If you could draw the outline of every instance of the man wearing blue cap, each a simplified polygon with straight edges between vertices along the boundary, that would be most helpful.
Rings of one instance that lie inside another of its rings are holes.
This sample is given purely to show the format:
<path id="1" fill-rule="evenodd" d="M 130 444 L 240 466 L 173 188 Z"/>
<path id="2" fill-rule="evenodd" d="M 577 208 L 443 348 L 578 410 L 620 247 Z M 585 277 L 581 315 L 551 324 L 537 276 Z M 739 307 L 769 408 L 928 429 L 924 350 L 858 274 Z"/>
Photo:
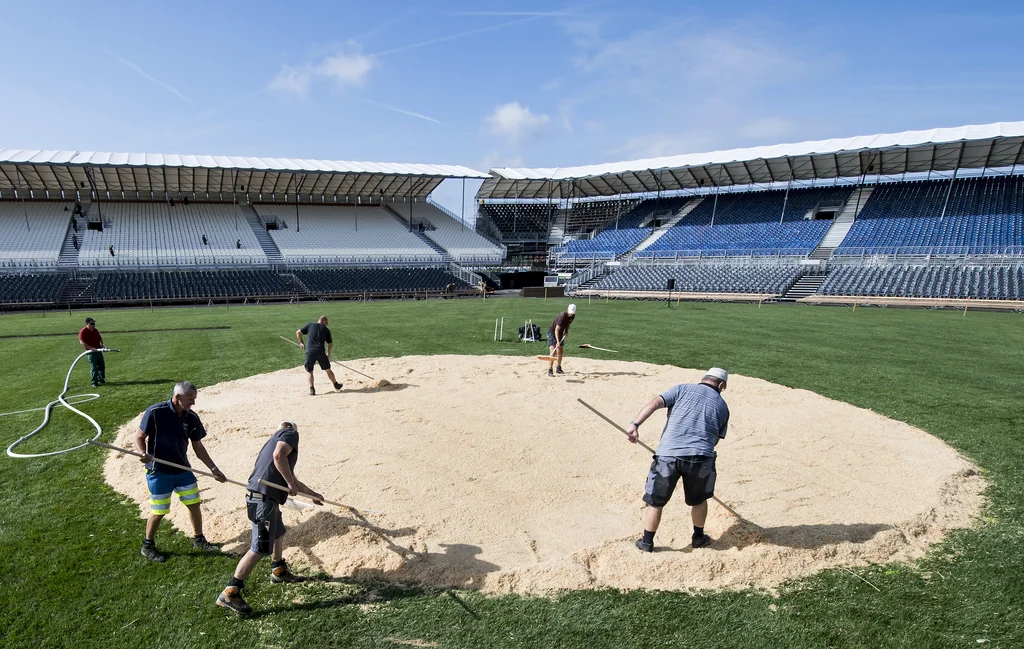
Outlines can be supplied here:
<path id="1" fill-rule="evenodd" d="M 652 552 L 654 536 L 660 524 L 663 507 L 668 503 L 679 480 L 682 479 L 685 502 L 690 506 L 693 531 L 691 546 L 697 548 L 708 546 L 713 540 L 703 531 L 707 515 L 707 500 L 713 497 L 716 477 L 715 461 L 716 457 L 715 446 L 726 435 L 730 411 L 720 393 L 726 389 L 728 374 L 723 368 L 712 367 L 698 384 L 680 384 L 655 397 L 642 408 L 628 429 L 629 441 L 636 444 L 639 434 L 639 427 L 655 411 L 663 407 L 669 408 L 667 421 L 649 471 L 643 499 L 648 505 L 643 536 L 636 541 L 636 547 L 642 551 Z"/>

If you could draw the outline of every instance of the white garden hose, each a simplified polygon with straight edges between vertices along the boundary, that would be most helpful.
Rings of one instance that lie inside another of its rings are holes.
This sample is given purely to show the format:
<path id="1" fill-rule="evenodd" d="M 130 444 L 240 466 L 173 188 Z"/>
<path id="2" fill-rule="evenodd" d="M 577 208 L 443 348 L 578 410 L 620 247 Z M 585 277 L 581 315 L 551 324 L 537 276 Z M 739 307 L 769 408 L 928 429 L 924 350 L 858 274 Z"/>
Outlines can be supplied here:
<path id="1" fill-rule="evenodd" d="M 79 360 L 94 352 L 90 350 L 82 353 L 72 362 L 66 377 L 62 391 L 55 400 L 50 402 L 44 407 L 8 413 L 3 413 L 3 416 L 39 410 L 45 410 L 43 423 L 35 429 L 12 443 L 6 450 L 7 455 L 13 458 L 34 458 L 58 455 L 84 448 L 92 441 L 98 440 L 102 433 L 102 428 L 92 417 L 74 407 L 71 402 L 65 399 L 73 369 Z M 52 409 L 59 404 L 88 420 L 96 430 L 96 435 L 90 440 L 71 448 L 43 453 L 29 454 L 21 454 L 14 451 L 16 447 L 42 431 L 49 425 Z M 78 404 L 99 398 L 100 394 L 92 393 L 88 393 L 69 396 L 73 403 Z M 101 348 L 97 352 L 119 352 L 119 349 Z"/>

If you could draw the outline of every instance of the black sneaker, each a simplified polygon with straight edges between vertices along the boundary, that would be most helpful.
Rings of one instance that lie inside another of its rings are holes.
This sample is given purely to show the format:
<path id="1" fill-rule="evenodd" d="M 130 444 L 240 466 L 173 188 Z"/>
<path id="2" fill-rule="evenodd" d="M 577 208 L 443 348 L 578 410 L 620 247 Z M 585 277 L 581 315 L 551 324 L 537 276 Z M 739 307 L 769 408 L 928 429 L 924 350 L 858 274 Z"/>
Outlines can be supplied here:
<path id="1" fill-rule="evenodd" d="M 555 370 L 557 374 L 564 374 L 564 373 L 561 367 L 559 365 Z"/>
<path id="2" fill-rule="evenodd" d="M 315 388 L 311 386 L 309 389 L 309 393 L 311 396 L 315 396 Z"/>
<path id="3" fill-rule="evenodd" d="M 204 552 L 220 552 L 220 547 L 208 541 L 204 536 L 199 537 L 195 537 L 193 541 L 193 547 Z"/>
<path id="4" fill-rule="evenodd" d="M 644 552 L 653 552 L 653 542 L 646 542 L 642 537 L 636 540 L 635 545 L 638 549 Z"/>
<path id="5" fill-rule="evenodd" d="M 158 551 L 155 544 L 148 544 L 144 543 L 141 548 L 141 555 L 147 559 L 154 562 L 165 562 L 167 557 Z"/>
<path id="6" fill-rule="evenodd" d="M 340 391 L 341 390 L 343 386 L 342 383 L 335 382 L 334 385 L 334 387 L 336 391 Z"/>
<path id="7" fill-rule="evenodd" d="M 553 370 L 549 369 L 547 373 L 547 376 L 552 377 L 554 376 L 554 374 Z"/>
<path id="8" fill-rule="evenodd" d="M 240 593 L 240 589 L 236 587 L 226 587 L 218 596 L 216 600 L 216 605 L 220 607 L 228 609 L 240 615 L 251 615 L 252 609 L 242 597 Z"/>
<path id="9" fill-rule="evenodd" d="M 297 583 L 305 581 L 305 578 L 294 574 L 289 571 L 287 565 L 283 565 L 272 569 L 270 580 L 273 583 Z"/>
<path id="10" fill-rule="evenodd" d="M 706 534 L 702 534 L 699 536 L 693 536 L 691 544 L 692 548 L 700 548 L 709 546 L 713 542 L 710 536 Z"/>
<path id="11" fill-rule="evenodd" d="M 100 383 L 96 382 L 92 382 L 91 386 L 92 385 L 94 387 L 99 387 L 100 385 Z"/>

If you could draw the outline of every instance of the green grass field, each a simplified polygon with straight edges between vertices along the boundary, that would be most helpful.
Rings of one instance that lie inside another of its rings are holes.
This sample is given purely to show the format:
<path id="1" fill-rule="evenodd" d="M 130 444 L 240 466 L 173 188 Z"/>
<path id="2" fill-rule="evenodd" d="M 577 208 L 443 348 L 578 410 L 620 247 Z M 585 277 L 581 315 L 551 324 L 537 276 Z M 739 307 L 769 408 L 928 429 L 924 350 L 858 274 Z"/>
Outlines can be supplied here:
<path id="1" fill-rule="evenodd" d="M 732 372 L 818 392 L 921 427 L 963 452 L 980 466 L 990 484 L 990 504 L 974 529 L 955 533 L 920 562 L 857 570 L 879 591 L 840 569 L 789 584 L 777 597 L 762 591 L 677 593 L 571 592 L 552 598 L 432 592 L 414 586 L 362 585 L 336 581 L 270 587 L 262 565 L 249 581 L 248 598 L 259 615 L 239 620 L 212 605 L 235 565 L 234 557 L 192 555 L 189 540 L 165 524 L 158 542 L 173 555 L 166 564 L 148 564 L 138 553 L 143 527 L 136 508 L 104 484 L 101 451 L 93 449 L 36 461 L 0 458 L 0 647 L 400 647 L 411 639 L 445 647 L 907 647 L 1023 647 L 1024 636 L 1024 317 L 1016 314 L 711 304 L 685 304 L 673 311 L 656 302 L 583 302 L 573 329 L 573 340 L 621 350 L 617 358 L 694 367 L 723 366 Z M 494 317 L 505 316 L 505 338 L 529 316 L 545 326 L 566 301 L 499 299 L 416 301 L 91 312 L 110 346 L 124 350 L 107 356 L 108 385 L 99 389 L 104 398 L 81 406 L 101 423 L 108 434 L 152 403 L 168 398 L 174 381 L 188 378 L 200 386 L 297 365 L 297 350 L 279 339 L 322 312 L 330 315 L 337 359 L 414 354 L 537 354 L 542 346 L 492 342 Z M 75 335 L 86 313 L 0 315 L 1 412 L 41 406 L 59 394 L 68 365 L 80 350 Z M 78 444 L 93 433 L 85 420 L 59 410 L 50 429 L 18 450 L 37 452 Z M 42 420 L 39 412 L 0 418 L 0 441 L 5 447 Z M 85 360 L 76 369 L 71 392 L 90 392 Z M 224 327 L 231 329 L 129 333 L 133 330 Z"/>

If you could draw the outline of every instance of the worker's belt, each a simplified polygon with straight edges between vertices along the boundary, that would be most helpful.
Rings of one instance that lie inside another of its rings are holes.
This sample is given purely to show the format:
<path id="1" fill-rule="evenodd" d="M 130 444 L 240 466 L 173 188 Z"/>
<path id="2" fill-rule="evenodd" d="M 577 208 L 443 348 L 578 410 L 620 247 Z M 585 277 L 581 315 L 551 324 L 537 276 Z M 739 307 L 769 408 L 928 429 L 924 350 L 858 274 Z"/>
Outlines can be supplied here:
<path id="1" fill-rule="evenodd" d="M 264 501 L 268 499 L 265 494 L 248 490 L 247 489 L 246 496 L 247 498 L 257 500 Z"/>

